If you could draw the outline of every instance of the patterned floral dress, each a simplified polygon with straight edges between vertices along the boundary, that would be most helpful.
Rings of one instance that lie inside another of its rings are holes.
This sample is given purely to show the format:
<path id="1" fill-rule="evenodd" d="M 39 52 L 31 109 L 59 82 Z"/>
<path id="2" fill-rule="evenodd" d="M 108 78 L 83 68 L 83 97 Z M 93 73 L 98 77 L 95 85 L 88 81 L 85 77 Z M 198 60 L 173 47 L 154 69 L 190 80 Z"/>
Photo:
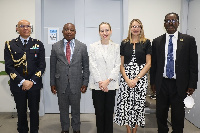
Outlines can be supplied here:
<path id="1" fill-rule="evenodd" d="M 133 128 L 137 125 L 141 127 L 144 127 L 145 123 L 145 106 L 146 92 L 148 84 L 147 75 L 144 75 L 137 83 L 135 87 L 134 88 L 130 88 L 127 84 L 122 76 L 121 76 L 119 93 L 117 99 L 117 106 L 115 114 L 114 121 L 115 123 L 121 126 L 124 125 L 128 125 Z M 138 75 L 145 65 L 145 64 L 140 65 L 139 67 L 137 63 L 136 64 L 135 50 L 133 50 L 132 59 L 129 64 L 124 64 L 125 72 L 129 79 L 133 79 Z"/>

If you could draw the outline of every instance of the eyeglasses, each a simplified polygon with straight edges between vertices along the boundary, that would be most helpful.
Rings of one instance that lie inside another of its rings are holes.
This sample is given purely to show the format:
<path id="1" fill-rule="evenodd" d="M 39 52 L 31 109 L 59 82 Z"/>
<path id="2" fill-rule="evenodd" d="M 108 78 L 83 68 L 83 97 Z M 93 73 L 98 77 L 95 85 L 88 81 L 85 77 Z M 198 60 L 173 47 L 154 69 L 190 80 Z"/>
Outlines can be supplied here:
<path id="1" fill-rule="evenodd" d="M 18 27 L 23 28 L 31 28 L 31 25 L 21 25 Z"/>
<path id="2" fill-rule="evenodd" d="M 176 19 L 171 19 L 173 20 L 167 19 L 165 20 L 164 20 L 166 24 L 173 23 L 173 24 L 179 21 Z"/>
<path id="3" fill-rule="evenodd" d="M 139 25 L 133 25 L 135 26 L 131 26 L 131 28 L 141 28 L 141 26 Z"/>

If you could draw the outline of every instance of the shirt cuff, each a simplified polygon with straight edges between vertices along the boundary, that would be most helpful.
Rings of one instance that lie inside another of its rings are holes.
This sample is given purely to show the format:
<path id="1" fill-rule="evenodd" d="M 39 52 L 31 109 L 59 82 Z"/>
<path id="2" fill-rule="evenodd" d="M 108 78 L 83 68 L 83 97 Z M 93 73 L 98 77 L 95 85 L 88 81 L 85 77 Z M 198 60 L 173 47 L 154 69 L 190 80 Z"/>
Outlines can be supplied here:
<path id="1" fill-rule="evenodd" d="M 23 83 L 25 80 L 24 78 L 18 85 L 20 87 Z"/>
<path id="2" fill-rule="evenodd" d="M 37 83 L 33 81 L 35 80 L 30 79 L 31 82 L 32 80 L 33 84 L 35 84 Z"/>

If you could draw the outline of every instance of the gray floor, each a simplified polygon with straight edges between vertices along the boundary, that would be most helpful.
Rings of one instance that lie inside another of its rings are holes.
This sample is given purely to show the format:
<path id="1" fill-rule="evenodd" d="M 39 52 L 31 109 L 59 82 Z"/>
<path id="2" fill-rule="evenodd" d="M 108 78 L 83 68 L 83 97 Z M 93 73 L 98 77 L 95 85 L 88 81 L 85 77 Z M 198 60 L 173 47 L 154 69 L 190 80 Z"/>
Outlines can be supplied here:
<path id="1" fill-rule="evenodd" d="M 45 114 L 44 116 L 40 117 L 40 126 L 39 133 L 60 133 L 61 129 L 59 118 L 59 114 Z M 0 133 L 17 133 L 16 126 L 17 121 L 16 114 L 14 114 L 14 118 L 10 117 L 12 116 L 12 113 L 0 113 Z M 81 133 L 96 133 L 96 129 L 95 114 L 81 114 Z M 156 133 L 157 131 L 157 127 L 155 114 L 146 114 L 146 124 L 145 128 L 138 128 L 138 133 Z M 185 119 L 185 124 L 184 133 L 200 133 L 200 129 L 197 128 L 192 124 L 186 120 Z M 114 133 L 126 133 L 126 127 L 124 126 L 119 126 L 115 124 L 114 125 Z M 72 133 L 72 129 L 70 129 L 70 133 Z M 171 127 L 169 124 L 170 130 L 171 133 Z"/>

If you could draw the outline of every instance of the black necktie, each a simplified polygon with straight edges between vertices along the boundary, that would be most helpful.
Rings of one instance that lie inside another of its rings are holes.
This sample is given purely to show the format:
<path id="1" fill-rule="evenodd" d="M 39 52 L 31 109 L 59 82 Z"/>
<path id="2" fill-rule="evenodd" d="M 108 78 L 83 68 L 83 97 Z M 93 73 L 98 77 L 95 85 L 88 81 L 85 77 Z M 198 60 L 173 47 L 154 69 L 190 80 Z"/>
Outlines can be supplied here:
<path id="1" fill-rule="evenodd" d="M 24 46 L 26 49 L 27 41 L 27 40 L 24 40 Z"/>

